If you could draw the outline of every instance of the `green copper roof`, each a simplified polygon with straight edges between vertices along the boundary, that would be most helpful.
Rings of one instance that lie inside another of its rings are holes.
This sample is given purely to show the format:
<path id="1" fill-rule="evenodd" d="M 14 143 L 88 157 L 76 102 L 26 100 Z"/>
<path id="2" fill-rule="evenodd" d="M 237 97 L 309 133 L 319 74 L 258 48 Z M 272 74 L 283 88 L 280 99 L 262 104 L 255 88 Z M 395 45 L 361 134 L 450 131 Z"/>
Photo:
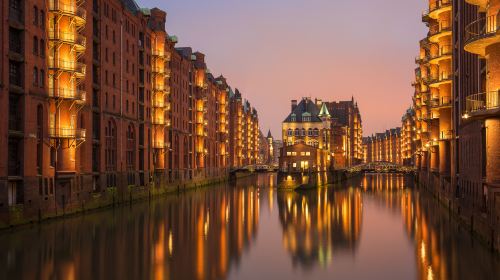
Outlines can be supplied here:
<path id="1" fill-rule="evenodd" d="M 323 103 L 319 113 L 318 115 L 319 117 L 323 117 L 325 116 L 330 117 L 330 114 L 327 108 L 326 103 Z"/>

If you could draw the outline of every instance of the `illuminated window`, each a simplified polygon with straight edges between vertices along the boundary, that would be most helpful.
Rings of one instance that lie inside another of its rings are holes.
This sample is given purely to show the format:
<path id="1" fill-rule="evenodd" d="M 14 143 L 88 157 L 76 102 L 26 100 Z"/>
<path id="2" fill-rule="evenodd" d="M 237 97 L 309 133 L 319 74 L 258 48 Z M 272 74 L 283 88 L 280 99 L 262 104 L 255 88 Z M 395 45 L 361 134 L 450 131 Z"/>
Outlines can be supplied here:
<path id="1" fill-rule="evenodd" d="M 293 154 L 291 152 L 287 152 L 287 156 L 291 156 Z"/>
<path id="2" fill-rule="evenodd" d="M 295 169 L 297 167 L 297 163 L 294 162 L 292 165 Z"/>

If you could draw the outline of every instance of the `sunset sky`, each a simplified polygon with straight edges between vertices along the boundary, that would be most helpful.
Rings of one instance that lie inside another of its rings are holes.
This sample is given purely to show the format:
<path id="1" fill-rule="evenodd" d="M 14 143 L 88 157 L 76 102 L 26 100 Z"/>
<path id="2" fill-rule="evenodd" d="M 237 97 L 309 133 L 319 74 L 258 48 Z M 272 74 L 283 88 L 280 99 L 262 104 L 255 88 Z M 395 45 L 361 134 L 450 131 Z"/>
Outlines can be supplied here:
<path id="1" fill-rule="evenodd" d="M 425 26 L 421 21 L 421 15 L 426 6 L 426 0 L 361 0 L 351 1 L 329 0 L 136 0 L 141 7 L 159 7 L 167 12 L 167 32 L 180 38 L 177 46 L 188 46 L 207 55 L 208 66 L 214 75 L 223 74 L 233 88 L 237 87 L 258 111 L 261 129 L 265 134 L 270 127 L 275 138 L 281 138 L 281 123 L 290 110 L 290 100 L 307 96 L 336 101 L 349 99 L 354 96 L 362 112 L 364 136 L 400 125 L 401 116 L 411 104 L 413 72 L 415 67 L 414 58 L 418 52 L 418 41 L 425 36 Z"/>

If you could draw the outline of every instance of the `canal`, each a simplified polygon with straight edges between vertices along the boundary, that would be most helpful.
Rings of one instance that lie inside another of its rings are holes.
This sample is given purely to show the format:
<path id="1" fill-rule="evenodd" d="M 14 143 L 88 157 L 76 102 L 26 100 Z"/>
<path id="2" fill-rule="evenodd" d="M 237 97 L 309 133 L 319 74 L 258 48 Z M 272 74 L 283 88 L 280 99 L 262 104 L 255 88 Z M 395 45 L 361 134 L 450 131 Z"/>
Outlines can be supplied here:
<path id="1" fill-rule="evenodd" d="M 414 187 L 411 178 L 390 174 L 366 175 L 339 186 L 302 192 L 283 192 L 276 189 L 276 174 L 262 174 L 240 180 L 236 183 L 211 187 L 185 193 L 48 222 L 0 233 L 0 271 L 2 279 L 291 279 L 500 279 L 500 260 L 473 237 L 426 193 Z"/>

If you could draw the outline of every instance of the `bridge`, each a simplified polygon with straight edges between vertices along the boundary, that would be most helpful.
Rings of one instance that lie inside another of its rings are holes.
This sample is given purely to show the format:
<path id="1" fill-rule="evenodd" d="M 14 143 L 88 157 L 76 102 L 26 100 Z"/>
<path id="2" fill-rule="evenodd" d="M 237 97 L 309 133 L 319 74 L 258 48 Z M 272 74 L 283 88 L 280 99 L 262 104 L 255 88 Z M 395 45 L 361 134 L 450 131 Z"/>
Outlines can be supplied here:
<path id="1" fill-rule="evenodd" d="M 410 173 L 414 171 L 414 167 L 397 164 L 389 162 L 372 162 L 370 163 L 366 163 L 358 165 L 352 167 L 347 169 L 347 171 L 352 172 L 375 173 Z"/>
<path id="2" fill-rule="evenodd" d="M 256 164 L 252 165 L 248 165 L 240 168 L 232 169 L 231 168 L 230 173 L 245 172 L 251 172 L 249 173 L 258 172 L 275 172 L 278 170 L 278 166 L 261 164 Z"/>

